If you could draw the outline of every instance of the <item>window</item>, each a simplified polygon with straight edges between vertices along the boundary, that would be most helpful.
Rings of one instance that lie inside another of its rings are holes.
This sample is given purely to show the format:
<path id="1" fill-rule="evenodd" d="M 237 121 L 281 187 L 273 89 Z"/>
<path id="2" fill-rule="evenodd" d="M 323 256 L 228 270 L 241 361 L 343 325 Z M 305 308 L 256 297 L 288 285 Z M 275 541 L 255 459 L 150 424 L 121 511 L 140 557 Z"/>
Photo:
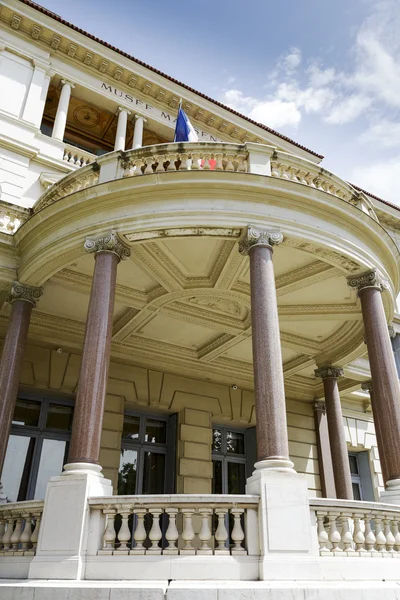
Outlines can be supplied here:
<path id="1" fill-rule="evenodd" d="M 349 453 L 349 461 L 352 483 L 354 500 L 375 501 L 369 464 L 369 459 L 367 450 L 361 452 L 353 453 Z"/>
<path id="2" fill-rule="evenodd" d="M 16 403 L 3 471 L 2 480 L 5 493 L 9 501 L 19 501 L 33 499 L 44 499 L 47 483 L 50 477 L 60 474 L 67 457 L 72 425 L 73 409 L 72 403 L 67 400 L 42 399 L 30 397 L 19 397 Z"/>
<path id="3" fill-rule="evenodd" d="M 213 429 L 213 494 L 245 494 L 246 472 L 246 462 L 245 433 L 242 431 L 237 431 L 219 427 Z"/>
<path id="4" fill-rule="evenodd" d="M 118 479 L 118 495 L 174 493 L 175 488 L 175 448 L 176 426 L 176 414 L 169 417 L 157 417 L 132 413 L 127 413 L 124 418 Z"/>

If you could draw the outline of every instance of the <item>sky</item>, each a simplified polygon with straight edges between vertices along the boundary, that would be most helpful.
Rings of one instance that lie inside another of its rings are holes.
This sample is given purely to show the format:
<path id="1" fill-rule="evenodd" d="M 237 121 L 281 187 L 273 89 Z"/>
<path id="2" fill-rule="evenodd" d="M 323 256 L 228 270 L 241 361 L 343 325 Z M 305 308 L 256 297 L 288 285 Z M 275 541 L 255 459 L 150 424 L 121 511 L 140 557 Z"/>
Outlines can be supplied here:
<path id="1" fill-rule="evenodd" d="M 246 0 L 215 0 L 211 3 L 126 0 L 40 0 L 41 4 L 74 24 L 175 78 L 250 117 L 288 136 L 325 157 L 322 164 L 341 177 L 395 204 L 400 205 L 400 0 Z"/>

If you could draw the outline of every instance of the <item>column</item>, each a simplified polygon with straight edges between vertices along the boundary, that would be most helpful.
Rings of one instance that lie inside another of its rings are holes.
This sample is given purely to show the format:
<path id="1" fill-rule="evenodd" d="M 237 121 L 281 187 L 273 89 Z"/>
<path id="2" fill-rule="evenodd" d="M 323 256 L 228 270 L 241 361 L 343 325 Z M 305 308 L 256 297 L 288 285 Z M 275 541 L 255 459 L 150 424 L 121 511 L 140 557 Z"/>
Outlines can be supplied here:
<path id="1" fill-rule="evenodd" d="M 381 466 L 383 481 L 385 486 L 389 478 L 388 475 L 388 471 L 386 461 L 386 457 L 383 446 L 384 442 L 382 435 L 381 429 L 379 424 L 379 420 L 375 421 L 375 414 L 377 410 L 375 397 L 373 392 L 373 388 L 372 381 L 366 381 L 361 384 L 362 389 L 369 392 L 372 410 L 374 418 L 375 431 L 376 435 L 380 462 Z"/>
<path id="2" fill-rule="evenodd" d="M 58 104 L 56 116 L 53 128 L 52 137 L 61 141 L 63 141 L 66 125 L 68 109 L 72 88 L 76 87 L 72 83 L 68 81 L 63 79 L 61 80 L 62 86 L 61 93 Z"/>
<path id="3" fill-rule="evenodd" d="M 322 492 L 322 496 L 326 498 L 336 498 L 336 493 L 330 445 L 325 402 L 317 401 L 314 404 L 314 415 L 315 429 L 317 438 L 318 460 Z"/>
<path id="4" fill-rule="evenodd" d="M 124 151 L 125 149 L 126 138 L 127 122 L 128 117 L 131 113 L 126 108 L 122 107 L 118 107 L 118 118 L 116 136 L 114 149 L 115 151 L 120 150 Z"/>
<path id="5" fill-rule="evenodd" d="M 373 399 L 374 421 L 381 434 L 382 448 L 379 448 L 380 454 L 385 456 L 388 480 L 387 484 L 388 490 L 382 494 L 385 502 L 400 503 L 400 387 L 382 299 L 382 292 L 388 285 L 374 269 L 348 278 L 348 284 L 353 288 L 357 289 L 361 304 L 365 333 L 365 341 L 367 346 L 373 387 Z"/>
<path id="6" fill-rule="evenodd" d="M 132 149 L 136 149 L 142 147 L 143 141 L 143 133 L 144 123 L 148 121 L 143 117 L 140 115 L 135 115 L 135 121 L 133 139 Z"/>
<path id="7" fill-rule="evenodd" d="M 240 242 L 240 253 L 249 255 L 250 263 L 250 275 L 252 326 L 253 358 L 256 419 L 257 453 L 258 461 L 255 468 L 283 468 L 292 469 L 293 465 L 289 458 L 283 371 L 274 271 L 272 259 L 273 247 L 283 241 L 282 233 L 275 231 L 264 231 L 249 226 L 245 239 Z"/>
<path id="8" fill-rule="evenodd" d="M 94 254 L 95 262 L 88 312 L 77 394 L 75 403 L 71 442 L 68 460 L 68 464 L 63 468 L 68 472 L 75 471 L 95 464 L 93 471 L 101 471 L 98 464 L 104 407 L 109 364 L 117 270 L 117 266 L 120 260 L 130 257 L 130 250 L 120 239 L 114 231 L 96 239 L 88 238 L 85 243 L 85 250 Z"/>
<path id="9" fill-rule="evenodd" d="M 11 292 L 7 300 L 11 303 L 11 314 L 5 339 L 0 364 L 0 477 L 3 467 L 18 390 L 25 346 L 27 337 L 31 314 L 33 308 L 42 294 L 41 288 L 32 287 L 15 282 L 12 287 Z"/>
<path id="10" fill-rule="evenodd" d="M 331 366 L 327 366 L 315 370 L 316 377 L 320 377 L 323 381 L 328 428 L 334 478 L 337 498 L 353 500 L 352 484 L 344 426 L 337 379 L 343 375 L 343 369 Z"/>

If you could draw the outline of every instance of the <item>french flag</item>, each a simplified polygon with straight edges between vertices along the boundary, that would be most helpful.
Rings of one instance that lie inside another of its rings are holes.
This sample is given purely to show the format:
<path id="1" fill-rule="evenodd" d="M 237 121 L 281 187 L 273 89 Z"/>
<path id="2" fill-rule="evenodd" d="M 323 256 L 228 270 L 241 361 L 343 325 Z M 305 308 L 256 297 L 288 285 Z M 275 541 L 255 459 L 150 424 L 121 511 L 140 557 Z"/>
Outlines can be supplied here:
<path id="1" fill-rule="evenodd" d="M 180 103 L 176 125 L 174 138 L 174 142 L 198 142 L 199 140 L 197 135 L 189 119 L 186 114 L 182 108 Z"/>

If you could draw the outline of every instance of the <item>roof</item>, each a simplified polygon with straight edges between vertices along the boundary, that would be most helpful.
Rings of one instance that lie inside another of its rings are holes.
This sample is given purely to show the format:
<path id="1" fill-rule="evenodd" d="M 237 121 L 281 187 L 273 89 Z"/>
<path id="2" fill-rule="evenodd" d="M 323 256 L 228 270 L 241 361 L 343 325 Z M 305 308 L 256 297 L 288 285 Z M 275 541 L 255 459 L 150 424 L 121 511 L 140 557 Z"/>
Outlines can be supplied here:
<path id="1" fill-rule="evenodd" d="M 397 210 L 398 211 L 400 211 L 400 206 L 395 205 L 385 200 L 380 197 L 373 194 L 352 183 L 348 182 L 351 186 L 359 191 L 364 193 L 368 196 L 385 204 Z"/>
<path id="2" fill-rule="evenodd" d="M 253 120 L 248 117 L 194 89 L 136 58 L 113 46 L 89 33 L 66 21 L 58 15 L 39 5 L 29 0 L 18 0 L 22 3 L 53 19 L 77 32 L 138 64 L 182 87 L 204 99 L 220 107 L 258 127 L 278 137 L 315 156 L 321 160 L 325 157 L 296 142 L 284 135 L 264 125 Z"/>

